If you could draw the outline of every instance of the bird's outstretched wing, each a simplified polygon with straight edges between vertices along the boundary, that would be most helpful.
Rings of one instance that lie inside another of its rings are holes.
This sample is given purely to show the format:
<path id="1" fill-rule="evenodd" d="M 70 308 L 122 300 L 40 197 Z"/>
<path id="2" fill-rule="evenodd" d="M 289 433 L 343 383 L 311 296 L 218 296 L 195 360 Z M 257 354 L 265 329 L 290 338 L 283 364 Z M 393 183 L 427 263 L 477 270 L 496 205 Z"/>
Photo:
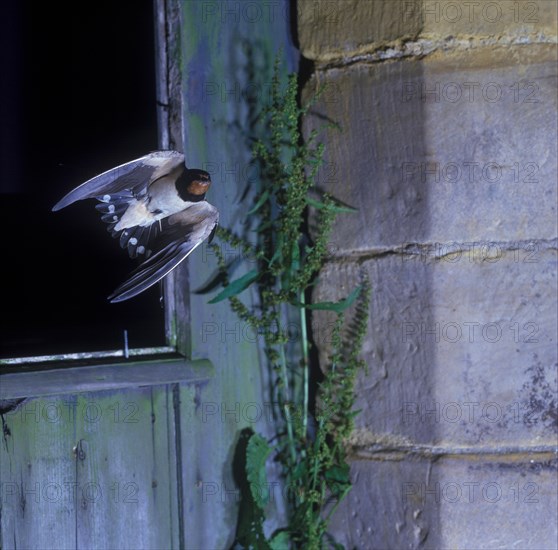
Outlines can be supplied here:
<path id="1" fill-rule="evenodd" d="M 71 191 L 58 202 L 51 210 L 57 211 L 79 200 L 101 197 L 105 195 L 116 194 L 125 190 L 131 190 L 140 187 L 146 187 L 159 178 L 171 172 L 180 166 L 184 166 L 184 155 L 176 151 L 157 151 L 109 170 L 87 181 Z"/>
<path id="2" fill-rule="evenodd" d="M 178 213 L 161 220 L 161 229 L 151 247 L 153 251 L 151 256 L 133 271 L 129 279 L 117 288 L 109 298 L 113 302 L 119 302 L 133 297 L 140 293 L 160 280 L 178 265 L 198 246 L 213 233 L 219 218 L 218 210 L 206 201 L 201 201 Z"/>

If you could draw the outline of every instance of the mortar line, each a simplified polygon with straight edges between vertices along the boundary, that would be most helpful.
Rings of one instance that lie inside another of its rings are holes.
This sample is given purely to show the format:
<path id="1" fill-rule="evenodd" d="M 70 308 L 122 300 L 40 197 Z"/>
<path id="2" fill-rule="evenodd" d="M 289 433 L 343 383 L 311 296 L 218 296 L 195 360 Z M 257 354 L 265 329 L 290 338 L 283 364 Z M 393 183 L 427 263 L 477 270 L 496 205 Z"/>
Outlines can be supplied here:
<path id="1" fill-rule="evenodd" d="M 487 247 L 485 256 L 471 261 L 485 261 L 489 263 L 498 261 L 506 253 L 521 251 L 535 255 L 541 252 L 558 250 L 558 239 L 526 239 L 528 240 L 505 241 L 436 242 L 422 243 L 415 242 L 403 244 L 398 246 L 369 248 L 361 251 L 357 250 L 336 255 L 330 255 L 329 262 L 333 263 L 351 260 L 363 261 L 386 256 L 419 257 L 426 257 L 432 260 L 442 260 L 449 256 L 460 254 L 478 254 L 482 247 Z M 524 262 L 525 263 L 537 263 L 535 258 Z M 441 248 L 445 253 L 434 253 Z M 494 255 L 497 247 L 500 255 Z M 528 247 L 537 247 L 531 251 Z"/>
<path id="2" fill-rule="evenodd" d="M 383 460 L 387 459 L 398 460 L 410 457 L 430 458 L 436 460 L 440 458 L 459 458 L 476 457 L 506 459 L 521 457 L 528 457 L 534 461 L 534 457 L 544 457 L 548 460 L 558 458 L 558 448 L 550 445 L 541 445 L 529 447 L 514 446 L 506 447 L 479 447 L 475 446 L 465 447 L 451 447 L 420 445 L 398 446 L 382 447 L 384 446 L 363 445 L 363 446 L 350 446 L 350 455 L 354 458 L 365 458 L 375 460 Z"/>
<path id="3" fill-rule="evenodd" d="M 439 51 L 450 54 L 475 50 L 482 48 L 496 46 L 507 47 L 515 45 L 524 46 L 550 45 L 558 43 L 558 36 L 548 36 L 543 33 L 539 33 L 535 35 L 507 36 L 495 38 L 488 36 L 477 36 L 463 35 L 438 38 L 425 34 L 415 39 L 409 38 L 401 38 L 388 42 L 368 44 L 359 50 L 354 50 L 340 56 L 333 54 L 331 58 L 321 59 L 313 59 L 315 66 L 315 71 L 324 73 L 333 70 L 347 67 L 357 64 L 374 64 L 403 59 L 420 60 Z"/>

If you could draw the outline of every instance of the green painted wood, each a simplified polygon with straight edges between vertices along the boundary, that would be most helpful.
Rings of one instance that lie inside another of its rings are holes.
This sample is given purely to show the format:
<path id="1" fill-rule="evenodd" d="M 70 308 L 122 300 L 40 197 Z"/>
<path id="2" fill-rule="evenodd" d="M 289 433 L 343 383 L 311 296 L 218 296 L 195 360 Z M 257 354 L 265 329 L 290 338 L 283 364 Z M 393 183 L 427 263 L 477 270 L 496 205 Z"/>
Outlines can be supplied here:
<path id="1" fill-rule="evenodd" d="M 2 417 L 3 437 L 0 447 L 0 548 L 45 548 L 45 540 L 54 548 L 181 548 L 183 504 L 180 458 L 177 464 L 180 420 L 174 394 L 199 396 L 212 376 L 213 368 L 207 360 L 191 361 L 174 358 L 165 360 L 53 369 L 14 372 L 0 376 L 1 399 L 25 396 L 27 400 Z M 182 415 L 193 418 L 196 401 L 193 397 L 183 401 Z"/>
<path id="2" fill-rule="evenodd" d="M 187 361 L 180 357 L 139 362 L 136 361 L 112 364 L 58 368 L 51 368 L 37 371 L 20 367 L 14 371 L 0 374 L 0 400 L 17 398 L 103 390 L 180 382 L 203 382 L 212 377 L 214 369 L 208 360 Z"/>
<path id="3" fill-rule="evenodd" d="M 56 418 L 62 414 L 62 401 L 49 399 L 35 399 L 17 411 L 6 416 L 3 420 L 4 433 L 0 448 L 1 528 L 1 547 L 6 549 L 25 548 L 38 548 L 49 540 L 61 549 L 75 548 L 75 504 L 72 500 L 72 485 L 75 479 L 75 465 L 71 451 L 75 441 L 73 422 Z"/>
<path id="4" fill-rule="evenodd" d="M 152 388 L 148 390 L 128 391 L 96 401 L 100 409 L 107 408 L 111 414 L 104 415 L 100 421 L 81 424 L 76 462 L 76 481 L 79 487 L 93 486 L 97 492 L 89 501 L 85 490 L 76 508 L 77 548 L 177 548 L 176 533 L 172 519 L 176 513 L 178 497 L 174 480 L 174 457 L 169 451 L 167 425 L 168 388 Z M 78 408 L 90 398 L 86 395 L 79 395 Z"/>
<path id="5" fill-rule="evenodd" d="M 257 130 L 256 116 L 267 101 L 275 57 L 281 49 L 285 60 L 283 72 L 296 70 L 296 53 L 290 41 L 289 1 L 258 3 L 249 1 L 229 2 L 183 2 L 172 0 L 169 9 L 174 15 L 175 32 L 170 33 L 168 51 L 179 57 L 181 90 L 174 88 L 170 105 L 181 106 L 171 135 L 183 134 L 177 145 L 184 151 L 188 166 L 204 168 L 211 173 L 213 185 L 206 198 L 220 210 L 220 224 L 243 234 L 248 199 L 256 186 L 255 173 L 251 164 L 251 146 Z M 238 497 L 233 470 L 234 453 L 242 430 L 248 427 L 268 436 L 273 432 L 269 411 L 268 378 L 262 351 L 252 330 L 241 323 L 225 301 L 214 305 L 207 303 L 213 294 L 196 293 L 215 275 L 215 257 L 205 243 L 188 259 L 188 273 L 191 328 L 189 342 L 192 358 L 207 358 L 215 365 L 216 376 L 199 397 L 192 422 L 182 422 L 182 448 L 185 548 L 228 548 L 233 540 L 238 514 Z M 238 251 L 226 247 L 223 251 L 228 260 L 238 260 L 235 277 L 253 268 L 253 264 Z M 181 419 L 192 410 L 184 395 L 181 399 Z M 241 297 L 246 300 L 255 299 L 248 289 Z"/>
<path id="6" fill-rule="evenodd" d="M 179 548 L 178 512 L 180 498 L 177 480 L 173 394 L 173 385 L 144 388 L 44 397 L 29 400 L 3 418 L 4 435 L 0 451 L 1 500 L 2 512 L 0 548 L 108 548 Z"/>

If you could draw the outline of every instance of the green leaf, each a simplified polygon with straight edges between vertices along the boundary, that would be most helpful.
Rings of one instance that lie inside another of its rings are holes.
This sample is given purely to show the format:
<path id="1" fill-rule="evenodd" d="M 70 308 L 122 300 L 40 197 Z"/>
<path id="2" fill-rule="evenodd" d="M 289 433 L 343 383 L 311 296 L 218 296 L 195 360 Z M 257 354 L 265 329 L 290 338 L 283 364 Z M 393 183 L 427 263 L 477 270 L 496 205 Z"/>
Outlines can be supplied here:
<path id="1" fill-rule="evenodd" d="M 295 482 L 302 479 L 303 481 L 307 477 L 308 469 L 308 461 L 301 461 L 291 470 L 291 478 L 293 482 Z"/>
<path id="2" fill-rule="evenodd" d="M 250 215 L 256 213 L 264 204 L 268 198 L 269 198 L 270 194 L 269 190 L 265 190 L 259 198 L 255 205 L 252 209 L 248 211 L 247 215 Z"/>
<path id="3" fill-rule="evenodd" d="M 343 213 L 350 213 L 357 212 L 357 209 L 337 203 L 333 202 L 334 203 L 328 204 L 324 203 L 310 197 L 307 197 L 306 200 L 309 205 L 314 207 L 318 209 L 323 209 L 328 208 L 334 212 Z"/>
<path id="4" fill-rule="evenodd" d="M 351 487 L 350 478 L 350 469 L 347 463 L 344 462 L 340 465 L 334 465 L 325 472 L 324 476 L 329 488 L 334 496 L 338 498 Z"/>
<path id="5" fill-rule="evenodd" d="M 275 533 L 272 538 L 269 542 L 270 548 L 273 550 L 289 550 L 289 535 L 287 531 L 282 530 Z"/>
<path id="6" fill-rule="evenodd" d="M 266 461 L 270 454 L 272 449 L 264 438 L 255 432 L 249 440 L 246 452 L 246 471 L 252 495 L 255 503 L 259 508 L 263 510 L 269 499 L 269 484 L 267 483 L 266 466 L 265 468 Z"/>
<path id="7" fill-rule="evenodd" d="M 256 269 L 249 272 L 232 282 L 224 288 L 225 289 L 207 303 L 211 304 L 214 304 L 240 293 L 247 288 L 260 277 L 260 273 Z"/>
<path id="8" fill-rule="evenodd" d="M 350 469 L 348 463 L 344 463 L 340 466 L 336 465 L 333 466 L 325 472 L 325 477 L 328 481 L 332 481 L 344 484 L 350 483 Z"/>
<path id="9" fill-rule="evenodd" d="M 338 313 L 342 312 L 351 306 L 359 295 L 362 289 L 362 285 L 359 285 L 346 299 L 336 302 L 321 302 L 310 304 L 296 304 L 300 307 L 305 307 L 309 309 L 316 310 L 326 310 L 333 311 Z"/>
<path id="10" fill-rule="evenodd" d="M 280 232 L 277 237 L 274 254 L 273 255 L 269 263 L 270 268 L 277 260 L 279 260 L 282 256 L 282 250 L 283 236 Z"/>

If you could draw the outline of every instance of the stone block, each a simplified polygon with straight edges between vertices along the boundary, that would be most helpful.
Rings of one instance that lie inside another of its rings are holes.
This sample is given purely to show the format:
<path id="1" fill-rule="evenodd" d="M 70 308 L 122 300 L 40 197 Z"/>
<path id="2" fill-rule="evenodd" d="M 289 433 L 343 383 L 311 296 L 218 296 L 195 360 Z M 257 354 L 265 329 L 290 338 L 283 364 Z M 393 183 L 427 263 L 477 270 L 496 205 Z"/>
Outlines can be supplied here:
<path id="1" fill-rule="evenodd" d="M 547 42 L 556 37 L 557 4 L 552 0 L 501 0 L 486 2 L 458 0 L 344 0 L 340 2 L 331 0 L 299 0 L 297 4 L 298 34 L 302 54 L 308 58 L 323 63 L 338 62 L 353 56 L 374 53 L 381 56 L 398 55 L 405 51 L 406 41 L 413 41 L 426 50 L 444 49 L 449 42 L 464 47 L 476 42 L 480 45 Z"/>
<path id="2" fill-rule="evenodd" d="M 359 210 L 357 214 L 341 214 L 335 224 L 332 251 L 336 255 L 361 254 L 367 251 L 415 243 L 524 241 L 555 238 L 557 230 L 556 201 L 557 143 L 557 79 L 556 48 L 552 46 L 518 46 L 505 49 L 432 56 L 421 60 L 409 60 L 328 70 L 313 78 L 306 87 L 304 95 L 308 100 L 320 85 L 329 86 L 305 120 L 306 136 L 311 129 L 321 129 L 319 140 L 326 144 L 324 164 L 318 176 L 318 186 Z M 341 131 L 324 124 L 331 120 L 341 125 Z"/>
<path id="3" fill-rule="evenodd" d="M 415 11 L 420 11 L 420 19 L 422 23 L 422 36 L 433 37 L 475 37 L 508 38 L 522 37 L 524 41 L 530 40 L 534 42 L 556 36 L 557 3 L 551 0 L 539 0 L 535 1 L 525 0 L 501 0 L 486 2 L 463 0 L 426 0 L 419 2 L 405 2 L 401 17 L 410 18 L 416 17 Z"/>
<path id="4" fill-rule="evenodd" d="M 556 375 L 557 356 L 556 337 L 558 330 L 556 316 L 556 249 L 542 250 L 529 262 L 512 250 L 490 260 L 476 258 L 472 255 L 455 255 L 437 259 L 390 254 L 365 260 L 358 264 L 351 262 L 331 262 L 322 271 L 312 299 L 316 302 L 342 299 L 366 277 L 370 281 L 372 292 L 369 325 L 362 351 L 369 372 L 362 372 L 357 381 L 355 409 L 360 410 L 351 443 L 355 448 L 371 452 L 380 449 L 423 449 L 446 452 L 480 447 L 489 451 L 524 448 L 543 450 L 553 446 L 556 440 L 558 393 Z M 313 311 L 313 334 L 319 350 L 321 365 L 326 365 L 330 347 L 327 329 L 333 325 L 334 313 Z"/>
<path id="5" fill-rule="evenodd" d="M 299 0 L 297 4 L 298 32 L 302 54 L 309 59 L 326 60 L 353 54 L 370 45 L 405 37 L 410 38 L 416 36 L 422 26 L 422 13 L 413 3 L 406 12 L 404 2 L 389 0 L 344 0 L 340 2 L 331 0 Z"/>
<path id="6" fill-rule="evenodd" d="M 507 458 L 477 456 L 468 458 L 448 457 L 434 462 L 418 457 L 406 457 L 396 461 L 378 461 L 356 460 L 351 464 L 351 475 L 354 485 L 346 500 L 342 502 L 332 519 L 330 531 L 345 547 L 372 550 L 394 548 L 421 548 L 425 549 L 454 548 L 481 549 L 514 548 L 539 550 L 556 548 L 557 530 L 556 461 L 543 456 L 536 455 Z"/>
<path id="7" fill-rule="evenodd" d="M 409 457 L 404 459 L 383 461 L 355 460 L 351 463 L 351 480 L 353 487 L 332 517 L 329 532 L 346 548 L 363 550 L 419 548 L 425 539 L 434 541 L 437 537 L 434 528 L 437 522 L 438 510 L 428 502 L 422 502 L 410 492 L 428 479 L 432 466 L 432 460 L 419 457 Z"/>

